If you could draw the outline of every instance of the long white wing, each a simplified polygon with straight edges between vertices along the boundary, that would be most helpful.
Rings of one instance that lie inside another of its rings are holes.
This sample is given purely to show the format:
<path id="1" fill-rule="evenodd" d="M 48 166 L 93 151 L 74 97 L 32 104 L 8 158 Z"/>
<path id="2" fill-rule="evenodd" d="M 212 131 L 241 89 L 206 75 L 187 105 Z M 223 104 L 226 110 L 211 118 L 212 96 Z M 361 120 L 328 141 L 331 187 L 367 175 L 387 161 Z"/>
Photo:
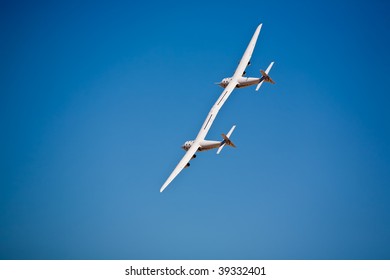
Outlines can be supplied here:
<path id="1" fill-rule="evenodd" d="M 195 140 L 190 149 L 189 149 L 181 160 L 171 174 L 163 185 L 160 190 L 160 192 L 164 191 L 164 190 L 172 181 L 184 168 L 191 159 L 198 149 L 200 145 L 198 145 L 200 144 L 196 141 Z"/>
<path id="2" fill-rule="evenodd" d="M 176 167 L 163 185 L 160 190 L 161 193 L 172 181 L 183 169 L 191 159 L 198 149 L 200 145 L 198 144 L 203 140 L 204 140 L 210 128 L 220 109 L 226 101 L 235 88 L 238 82 L 237 83 L 238 78 L 242 77 L 245 70 L 249 62 L 256 44 L 262 25 L 261 23 L 257 28 L 241 60 L 229 84 L 224 90 L 214 105 L 211 109 L 200 130 L 194 142 L 190 148 Z"/>
<path id="3" fill-rule="evenodd" d="M 240 62 L 233 76 L 233 80 L 237 79 L 243 76 L 243 74 L 246 68 L 247 67 L 255 47 L 262 25 L 261 23 L 257 28 Z"/>
<path id="4" fill-rule="evenodd" d="M 228 98 L 236 86 L 237 85 L 237 81 L 231 81 L 228 85 L 224 90 L 214 105 L 211 109 L 202 126 L 196 138 L 199 142 L 205 139 L 206 136 L 211 126 L 219 111 L 222 106 Z"/>
<path id="5" fill-rule="evenodd" d="M 223 104 L 227 99 L 237 84 L 237 82 L 230 82 L 216 102 L 210 111 L 201 128 L 194 142 L 191 147 L 186 153 L 182 159 L 176 167 L 163 185 L 160 190 L 161 193 L 173 180 L 182 170 L 191 159 L 198 149 L 200 145 L 198 144 L 203 140 L 204 140 L 219 110 Z"/>
<path id="6" fill-rule="evenodd" d="M 231 80 L 227 87 L 224 90 L 214 105 L 211 109 L 201 129 L 198 134 L 196 139 L 200 141 L 204 140 L 210 128 L 220 109 L 233 91 L 238 83 L 238 78 L 242 77 L 243 73 L 245 70 L 249 62 L 255 47 L 262 25 L 261 23 L 257 28 L 249 43 Z"/>
<path id="7" fill-rule="evenodd" d="M 201 128 L 194 142 L 191 147 L 186 153 L 182 159 L 176 167 L 163 185 L 160 190 L 160 192 L 164 191 L 164 190 L 174 179 L 183 169 L 186 165 L 191 159 L 198 149 L 200 145 L 198 144 L 203 140 L 204 140 L 215 118 L 224 102 L 225 102 L 237 84 L 236 80 L 235 82 L 230 82 L 221 95 L 210 111 Z"/>

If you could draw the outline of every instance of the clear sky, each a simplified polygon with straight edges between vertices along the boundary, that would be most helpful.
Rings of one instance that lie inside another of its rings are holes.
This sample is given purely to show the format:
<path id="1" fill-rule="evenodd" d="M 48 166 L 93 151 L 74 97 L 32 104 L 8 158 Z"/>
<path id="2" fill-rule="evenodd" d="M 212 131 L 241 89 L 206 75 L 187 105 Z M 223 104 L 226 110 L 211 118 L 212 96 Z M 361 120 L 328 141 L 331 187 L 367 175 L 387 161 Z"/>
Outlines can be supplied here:
<path id="1" fill-rule="evenodd" d="M 246 1 L 88 1 L 3 1 L 0 6 L 0 259 L 390 259 L 390 113 L 389 106 L 390 32 L 389 4 L 385 1 Z M 214 152 L 199 153 L 189 169 L 184 170 L 161 195 L 159 189 L 185 152 L 179 146 L 195 137 L 210 109 L 223 90 L 213 83 L 232 75 L 254 31 L 261 22 L 263 26 L 247 75 L 256 77 L 273 59 L 276 63 L 270 74 L 277 85 L 264 84 L 259 94 L 254 87 L 235 90 L 218 115 L 207 138 L 215 141 L 235 123 L 237 127 L 231 138 L 238 149 L 226 147 L 218 157 Z"/>

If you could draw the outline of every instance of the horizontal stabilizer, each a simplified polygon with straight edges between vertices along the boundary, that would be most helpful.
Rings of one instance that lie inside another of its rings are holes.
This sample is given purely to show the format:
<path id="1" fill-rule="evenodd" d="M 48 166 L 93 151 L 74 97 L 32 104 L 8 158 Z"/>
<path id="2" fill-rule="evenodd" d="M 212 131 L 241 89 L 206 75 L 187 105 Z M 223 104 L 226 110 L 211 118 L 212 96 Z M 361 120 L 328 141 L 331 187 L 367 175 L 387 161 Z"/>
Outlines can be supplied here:
<path id="1" fill-rule="evenodd" d="M 229 137 L 230 137 L 234 130 L 236 126 L 235 124 L 230 130 L 227 135 L 223 134 L 222 133 L 222 137 L 224 140 L 220 143 L 222 144 L 219 148 L 217 152 L 218 155 L 226 144 L 227 145 L 235 148 L 236 148 L 235 144 L 231 141 Z"/>
<path id="2" fill-rule="evenodd" d="M 262 78 L 260 83 L 257 85 L 256 90 L 257 92 L 261 86 L 265 80 L 265 82 L 271 82 L 269 83 L 275 84 L 275 83 L 270 77 L 268 74 L 270 71 L 274 63 L 275 62 L 271 62 L 267 69 L 265 70 L 267 71 L 260 70 L 261 74 L 262 74 Z"/>

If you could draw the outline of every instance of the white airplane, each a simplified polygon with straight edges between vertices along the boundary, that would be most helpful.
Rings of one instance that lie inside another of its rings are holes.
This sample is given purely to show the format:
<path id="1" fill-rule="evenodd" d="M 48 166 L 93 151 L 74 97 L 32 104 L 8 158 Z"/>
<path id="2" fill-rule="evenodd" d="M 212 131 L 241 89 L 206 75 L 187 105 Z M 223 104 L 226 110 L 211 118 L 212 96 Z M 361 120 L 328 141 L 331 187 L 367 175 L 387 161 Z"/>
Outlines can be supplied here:
<path id="1" fill-rule="evenodd" d="M 233 76 L 232 77 L 223 79 L 219 85 L 223 87 L 224 90 L 210 111 L 195 140 L 185 142 L 182 147 L 187 152 L 162 186 L 159 192 L 163 192 L 164 190 L 183 169 L 189 167 L 190 165 L 189 161 L 196 157 L 196 152 L 204 151 L 216 148 L 218 148 L 217 154 L 219 154 L 225 145 L 236 147 L 230 139 L 230 137 L 236 126 L 234 125 L 228 133 L 227 135 L 222 134 L 223 141 L 216 141 L 204 140 L 210 128 L 220 109 L 226 101 L 235 88 L 241 88 L 257 84 L 256 90 L 258 90 L 265 80 L 265 82 L 275 83 L 268 75 L 268 74 L 272 67 L 274 62 L 272 62 L 264 72 L 261 69 L 262 77 L 258 78 L 249 78 L 243 77 L 245 74 L 245 68 L 250 64 L 250 60 L 260 32 L 262 25 L 261 23 L 257 28 Z"/>

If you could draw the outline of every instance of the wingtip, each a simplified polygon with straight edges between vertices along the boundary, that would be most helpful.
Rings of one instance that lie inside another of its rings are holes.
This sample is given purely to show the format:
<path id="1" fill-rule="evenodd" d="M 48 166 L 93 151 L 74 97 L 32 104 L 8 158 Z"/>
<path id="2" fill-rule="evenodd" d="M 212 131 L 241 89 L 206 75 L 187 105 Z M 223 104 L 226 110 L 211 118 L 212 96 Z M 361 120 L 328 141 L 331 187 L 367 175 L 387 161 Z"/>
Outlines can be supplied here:
<path id="1" fill-rule="evenodd" d="M 174 178 L 174 176 L 172 179 L 172 173 L 169 178 L 168 176 L 168 178 L 164 183 L 160 189 L 160 193 L 161 193 L 167 188 Z"/>
<path id="2" fill-rule="evenodd" d="M 160 193 L 162 193 L 167 186 L 167 185 L 165 182 L 163 186 L 162 184 L 162 187 L 160 189 Z"/>

